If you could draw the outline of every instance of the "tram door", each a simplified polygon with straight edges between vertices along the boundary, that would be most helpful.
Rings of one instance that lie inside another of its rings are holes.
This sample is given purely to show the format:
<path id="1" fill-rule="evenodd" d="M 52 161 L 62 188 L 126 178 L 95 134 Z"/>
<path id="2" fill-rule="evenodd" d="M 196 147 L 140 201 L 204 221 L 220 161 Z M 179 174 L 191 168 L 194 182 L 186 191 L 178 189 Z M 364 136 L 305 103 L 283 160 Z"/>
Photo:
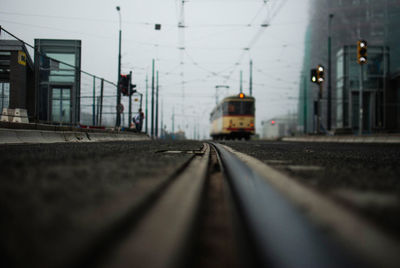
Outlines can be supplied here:
<path id="1" fill-rule="evenodd" d="M 69 87 L 54 87 L 52 88 L 52 92 L 51 117 L 53 122 L 66 123 L 71 123 L 71 88 Z"/>

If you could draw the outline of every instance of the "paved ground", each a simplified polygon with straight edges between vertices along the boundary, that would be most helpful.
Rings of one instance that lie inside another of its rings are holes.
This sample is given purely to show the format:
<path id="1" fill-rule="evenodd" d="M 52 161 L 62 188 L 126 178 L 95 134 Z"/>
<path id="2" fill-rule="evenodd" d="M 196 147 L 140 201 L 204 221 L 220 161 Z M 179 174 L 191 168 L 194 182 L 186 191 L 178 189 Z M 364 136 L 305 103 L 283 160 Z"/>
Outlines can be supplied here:
<path id="1" fill-rule="evenodd" d="M 102 229 L 102 222 L 113 221 L 103 214 L 101 207 L 108 207 L 127 193 L 133 193 L 138 200 L 169 177 L 190 158 L 192 154 L 176 153 L 162 153 L 166 150 L 199 150 L 203 145 L 199 142 L 167 142 L 142 141 L 134 142 L 84 143 L 29 145 L 0 145 L 0 164 L 1 168 L 0 181 L 0 257 L 7 267 L 55 267 L 68 254 L 73 254 L 74 250 L 82 244 L 82 240 L 89 239 L 91 231 Z"/>
<path id="2" fill-rule="evenodd" d="M 356 144 L 312 143 L 277 142 L 257 141 L 246 142 L 241 141 L 221 142 L 241 152 L 251 155 L 309 185 L 323 191 L 344 204 L 351 207 L 371 219 L 385 230 L 395 235 L 400 239 L 400 187 L 400 145 L 386 144 Z"/>
<path id="3" fill-rule="evenodd" d="M 173 142 L 141 141 L 136 142 L 83 143 L 32 145 L 0 145 L 0 257 L 5 267 L 72 267 L 74 263 L 65 263 L 64 260 L 80 251 L 84 245 L 98 233 L 105 233 L 105 227 L 127 210 L 126 203 L 140 203 L 146 195 L 164 183 L 190 158 L 193 154 L 166 151 L 199 150 L 203 143 L 191 141 Z M 373 220 L 386 231 L 400 238 L 400 165 L 400 145 L 307 143 L 253 141 L 249 142 L 222 142 L 237 150 L 253 156 L 309 185 L 323 191 L 339 201 Z"/>

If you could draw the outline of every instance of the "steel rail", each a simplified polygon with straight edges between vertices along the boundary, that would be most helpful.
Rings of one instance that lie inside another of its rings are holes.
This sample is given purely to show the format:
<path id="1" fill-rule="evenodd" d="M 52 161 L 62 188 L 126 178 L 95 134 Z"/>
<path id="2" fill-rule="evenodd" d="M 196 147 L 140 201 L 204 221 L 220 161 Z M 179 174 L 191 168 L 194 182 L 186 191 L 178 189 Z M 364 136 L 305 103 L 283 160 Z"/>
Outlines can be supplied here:
<path id="1" fill-rule="evenodd" d="M 233 154 L 229 152 L 220 145 L 216 143 L 210 143 L 216 148 L 228 177 L 229 183 L 239 208 L 253 240 L 261 260 L 265 266 L 271 267 L 290 268 L 306 267 L 310 268 L 315 267 L 359 267 L 360 263 L 346 252 L 308 221 L 304 215 L 279 193 L 266 181 Z"/>

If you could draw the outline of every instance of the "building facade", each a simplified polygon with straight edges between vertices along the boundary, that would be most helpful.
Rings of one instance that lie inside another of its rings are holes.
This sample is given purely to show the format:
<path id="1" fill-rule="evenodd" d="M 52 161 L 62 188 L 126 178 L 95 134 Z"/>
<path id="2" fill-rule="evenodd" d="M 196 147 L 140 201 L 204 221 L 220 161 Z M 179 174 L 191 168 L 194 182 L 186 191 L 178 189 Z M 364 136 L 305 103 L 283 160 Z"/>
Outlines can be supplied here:
<path id="1" fill-rule="evenodd" d="M 29 118 L 34 116 L 34 81 L 33 62 L 24 44 L 17 40 L 0 40 L 0 112 L 4 108 L 8 108 L 13 109 L 18 108 L 23 109 L 27 109 Z"/>
<path id="2" fill-rule="evenodd" d="M 371 122 L 371 131 L 399 131 L 400 98 L 397 75 L 400 71 L 400 27 L 400 15 L 400 0 L 310 0 L 310 20 L 306 38 L 306 57 L 303 62 L 302 81 L 299 92 L 299 119 L 298 124 L 309 133 L 316 131 L 313 117 L 314 111 L 313 101 L 317 100 L 318 86 L 310 82 L 310 70 L 320 64 L 325 66 L 325 75 L 326 79 L 323 86 L 323 94 L 321 104 L 322 126 L 328 130 L 328 85 L 331 84 L 331 129 L 347 127 L 354 129 L 359 128 L 353 119 L 347 122 L 342 118 L 335 118 L 347 112 L 343 108 L 343 101 L 349 101 L 340 99 L 343 94 L 343 88 L 340 81 L 345 82 L 346 77 L 355 83 L 357 79 L 349 78 L 357 76 L 359 66 L 345 70 L 351 73 L 338 73 L 345 63 L 337 60 L 352 62 L 351 67 L 355 61 L 356 53 L 354 47 L 359 39 L 363 39 L 367 41 L 370 48 L 368 51 L 369 59 L 366 70 L 370 75 L 365 76 L 366 84 L 376 83 L 380 78 L 381 83 L 377 99 L 381 103 L 374 103 L 376 109 L 367 111 L 373 114 L 366 117 L 372 117 L 374 122 Z M 381 66 L 386 66 L 384 77 L 379 78 L 373 77 L 371 68 L 376 68 L 374 56 L 379 57 L 387 54 L 388 60 Z M 331 67 L 329 71 L 328 63 L 328 39 L 331 35 Z M 350 103 L 350 111 L 354 110 L 358 103 Z M 378 47 L 387 49 L 381 53 L 373 50 Z M 355 89 L 356 85 L 352 83 L 351 88 Z M 330 70 L 331 76 L 327 77 Z"/>
<path id="3" fill-rule="evenodd" d="M 76 125 L 80 123 L 80 96 L 81 62 L 81 40 L 35 39 L 35 57 L 36 105 L 38 108 L 36 115 L 37 121 Z"/>
<path id="4" fill-rule="evenodd" d="M 363 130 L 368 133 L 378 132 L 384 127 L 385 94 L 384 88 L 391 88 L 385 85 L 388 76 L 389 64 L 389 56 L 390 52 L 388 48 L 377 46 L 368 46 L 368 64 L 360 65 L 357 62 L 357 46 L 345 46 L 337 52 L 336 57 L 337 74 L 336 81 L 336 115 L 336 128 L 350 128 L 355 131 L 359 129 L 360 103 L 360 87 L 362 84 L 363 100 L 362 98 L 363 108 Z M 361 80 L 361 71 L 363 79 Z"/>

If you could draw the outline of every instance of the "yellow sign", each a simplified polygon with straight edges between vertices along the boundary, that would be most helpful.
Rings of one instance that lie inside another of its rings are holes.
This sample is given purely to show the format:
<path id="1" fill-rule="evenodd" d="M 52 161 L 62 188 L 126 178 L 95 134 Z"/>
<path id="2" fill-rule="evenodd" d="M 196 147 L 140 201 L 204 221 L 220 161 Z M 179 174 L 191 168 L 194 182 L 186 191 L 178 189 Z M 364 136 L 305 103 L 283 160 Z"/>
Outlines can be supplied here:
<path id="1" fill-rule="evenodd" d="M 22 51 L 18 51 L 18 63 L 24 66 L 26 66 L 26 53 Z"/>

